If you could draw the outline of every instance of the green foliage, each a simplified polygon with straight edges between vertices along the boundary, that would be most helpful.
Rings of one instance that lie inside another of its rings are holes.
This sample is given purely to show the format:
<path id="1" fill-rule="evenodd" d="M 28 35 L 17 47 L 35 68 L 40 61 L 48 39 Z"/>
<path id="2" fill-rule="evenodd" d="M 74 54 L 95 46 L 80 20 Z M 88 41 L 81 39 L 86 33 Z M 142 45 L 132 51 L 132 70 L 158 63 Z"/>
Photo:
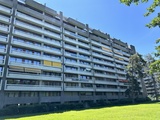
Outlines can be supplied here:
<path id="1" fill-rule="evenodd" d="M 157 58 L 157 60 L 150 65 L 150 72 L 151 74 L 155 73 L 159 75 L 158 79 L 159 78 L 160 81 L 160 46 L 159 42 L 160 44 L 160 39 L 158 39 L 157 41 L 156 39 L 157 47 L 155 48 L 157 52 L 156 51 L 155 55 Z M 149 8 L 147 8 L 147 11 L 144 16 L 148 16 L 154 12 L 155 12 L 156 8 L 160 7 L 160 0 L 153 0 L 153 1 Z M 152 20 L 151 21 L 149 24 L 145 25 L 150 28 L 155 27 L 160 27 L 160 12 L 159 12 L 156 17 L 152 18 L 154 19 Z M 129 6 L 133 3 L 135 3 L 137 5 L 140 3 L 144 3 L 149 1 L 147 0 L 120 0 L 120 2 L 126 4 L 128 6 Z"/>
<path id="2" fill-rule="evenodd" d="M 160 82 L 160 40 L 159 38 L 156 42 L 158 46 L 156 48 L 157 53 L 156 51 L 155 56 L 157 59 L 157 60 L 151 63 L 150 66 L 150 72 L 151 74 L 156 73 L 158 77 L 157 77 Z"/>
<path id="3" fill-rule="evenodd" d="M 130 98 L 132 98 L 132 102 L 134 102 L 134 97 L 137 97 L 140 93 L 140 89 L 138 81 L 138 79 L 142 79 L 144 74 L 143 73 L 143 66 L 145 66 L 146 62 L 144 60 L 141 55 L 137 54 L 133 54 L 135 55 L 130 56 L 129 63 L 126 69 L 127 72 L 126 76 L 129 81 L 129 85 L 130 85 L 128 89 L 127 89 L 125 93 L 126 93 L 126 95 Z"/>
<path id="4" fill-rule="evenodd" d="M 158 7 L 160 7 L 160 0 L 154 0 L 152 4 L 151 3 L 150 7 L 147 8 L 147 11 L 144 16 L 148 16 L 154 12 L 156 11 L 154 10 Z M 156 16 L 153 20 L 152 19 L 150 23 L 146 25 L 147 27 L 151 28 L 152 27 L 156 27 L 156 26 L 160 27 L 160 13 L 158 13 L 157 18 Z M 140 3 L 145 3 L 149 1 L 147 0 L 120 0 L 120 2 L 126 4 L 128 6 L 129 6 L 133 3 L 137 5 Z"/>

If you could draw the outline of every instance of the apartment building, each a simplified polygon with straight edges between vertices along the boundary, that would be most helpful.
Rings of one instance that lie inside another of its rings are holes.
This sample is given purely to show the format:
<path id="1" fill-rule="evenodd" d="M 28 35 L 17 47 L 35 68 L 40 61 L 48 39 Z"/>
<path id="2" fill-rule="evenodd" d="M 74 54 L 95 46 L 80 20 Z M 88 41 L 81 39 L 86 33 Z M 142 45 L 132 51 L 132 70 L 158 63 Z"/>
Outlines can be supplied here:
<path id="1" fill-rule="evenodd" d="M 153 97 L 155 97 L 157 93 L 158 97 L 160 94 L 160 84 L 157 79 L 157 75 L 156 74 L 152 76 L 151 75 L 144 78 L 145 85 L 146 87 L 147 95 Z"/>
<path id="2" fill-rule="evenodd" d="M 109 34 L 90 28 L 88 24 L 82 23 L 69 17 L 65 17 L 62 12 L 59 13 L 44 5 L 38 3 L 32 0 L 0 0 L 0 108 L 7 105 L 16 104 L 27 104 L 53 102 L 59 103 L 70 102 L 96 101 L 101 99 L 110 100 L 115 100 L 125 98 L 125 94 L 124 93 L 128 86 L 126 83 L 125 71 L 125 67 L 128 63 L 130 55 L 134 54 L 136 52 L 135 47 L 114 38 L 111 38 Z"/>

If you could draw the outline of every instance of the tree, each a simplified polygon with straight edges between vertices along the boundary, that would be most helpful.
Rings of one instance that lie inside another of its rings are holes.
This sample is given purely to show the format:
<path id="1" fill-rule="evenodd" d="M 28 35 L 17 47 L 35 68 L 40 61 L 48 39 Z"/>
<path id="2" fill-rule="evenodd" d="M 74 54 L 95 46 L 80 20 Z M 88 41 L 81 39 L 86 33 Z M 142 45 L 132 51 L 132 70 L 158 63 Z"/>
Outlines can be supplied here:
<path id="1" fill-rule="evenodd" d="M 152 72 L 154 73 L 150 72 L 150 70 L 149 66 L 151 66 L 151 64 L 155 62 L 155 61 L 154 57 L 150 54 L 145 55 L 147 56 L 143 56 L 146 58 L 144 58 L 146 62 L 145 73 L 149 75 L 150 77 L 151 75 L 152 82 L 150 82 L 150 84 L 154 84 L 153 88 L 154 87 L 155 94 L 154 92 L 155 96 L 157 102 L 158 100 L 158 93 L 157 89 L 156 84 L 158 81 L 156 80 L 154 72 Z"/>
<path id="2" fill-rule="evenodd" d="M 143 90 L 144 90 L 145 85 L 144 87 L 143 74 L 143 66 L 146 64 L 144 60 L 141 55 L 140 55 L 136 53 L 137 54 L 133 54 L 135 55 L 130 56 L 129 60 L 129 64 L 128 64 L 126 69 L 127 73 L 126 76 L 129 81 L 129 88 L 127 89 L 125 93 L 128 93 L 131 98 L 133 103 L 134 103 L 135 96 L 136 97 L 138 97 L 140 93 L 140 89 L 141 89 L 138 82 L 138 79 L 140 79 L 142 84 Z M 143 96 L 146 97 L 146 95 Z M 145 90 L 144 92 L 146 92 Z"/>
<path id="3" fill-rule="evenodd" d="M 155 56 L 157 57 L 156 61 L 151 64 L 150 65 L 150 71 L 152 74 L 155 73 L 158 75 L 159 82 L 160 80 L 160 39 L 158 39 L 157 41 L 156 39 L 156 44 L 157 44 Z M 158 8 L 160 5 L 160 0 L 153 0 L 153 1 L 149 8 L 147 8 L 147 11 L 144 16 L 148 16 L 154 12 L 155 12 L 156 8 Z M 160 12 L 159 12 L 156 17 L 153 18 L 150 23 L 146 25 L 146 26 L 150 28 L 155 27 L 160 27 Z M 135 3 L 137 5 L 140 3 L 145 3 L 149 1 L 150 0 L 120 0 L 120 2 L 126 4 L 128 6 L 129 6 L 133 3 Z"/>
<path id="4" fill-rule="evenodd" d="M 153 3 L 149 6 L 151 7 L 147 8 L 147 11 L 145 15 L 143 16 L 148 16 L 154 12 L 155 12 L 155 9 L 160 6 L 160 0 L 153 0 Z M 152 27 L 156 27 L 156 26 L 160 27 L 160 13 L 158 13 L 157 17 L 153 18 L 153 20 L 150 20 L 152 21 L 148 24 L 146 26 L 150 28 Z M 140 3 L 145 3 L 149 1 L 147 0 L 120 0 L 120 2 L 126 4 L 128 6 L 129 6 L 133 3 L 135 3 L 137 5 Z"/>
<path id="5" fill-rule="evenodd" d="M 157 53 L 156 51 L 155 56 L 157 60 L 151 63 L 149 67 L 150 69 L 150 73 L 152 74 L 156 73 L 158 77 L 157 78 L 159 81 L 160 83 L 160 39 L 158 40 L 157 41 L 158 47 L 157 45 L 156 49 Z"/>

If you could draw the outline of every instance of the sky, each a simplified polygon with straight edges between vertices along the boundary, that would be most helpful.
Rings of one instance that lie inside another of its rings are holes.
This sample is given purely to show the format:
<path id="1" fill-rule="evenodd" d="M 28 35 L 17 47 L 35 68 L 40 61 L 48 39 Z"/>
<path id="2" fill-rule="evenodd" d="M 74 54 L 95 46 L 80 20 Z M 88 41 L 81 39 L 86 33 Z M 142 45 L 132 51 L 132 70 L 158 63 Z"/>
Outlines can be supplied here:
<path id="1" fill-rule="evenodd" d="M 46 6 L 51 8 L 57 11 L 58 12 L 62 11 L 64 16 L 66 17 L 70 17 L 79 21 L 83 23 L 88 24 L 90 28 L 96 29 L 108 34 L 113 38 L 119 39 L 124 42 L 126 42 L 130 45 L 134 45 L 136 47 L 136 51 L 141 54 L 145 55 L 149 53 L 154 53 L 156 44 L 155 43 L 156 39 L 160 38 L 159 30 L 160 30 L 158 27 L 149 29 L 145 25 L 151 21 L 157 14 L 157 13 L 160 9 L 156 10 L 156 12 L 152 14 L 148 17 L 144 17 L 144 13 L 145 14 L 147 10 L 145 9 L 152 3 L 146 3 L 138 5 L 138 6 L 133 4 L 129 7 L 125 5 L 120 3 L 119 0 L 34 0 L 42 4 L 46 4 Z"/>

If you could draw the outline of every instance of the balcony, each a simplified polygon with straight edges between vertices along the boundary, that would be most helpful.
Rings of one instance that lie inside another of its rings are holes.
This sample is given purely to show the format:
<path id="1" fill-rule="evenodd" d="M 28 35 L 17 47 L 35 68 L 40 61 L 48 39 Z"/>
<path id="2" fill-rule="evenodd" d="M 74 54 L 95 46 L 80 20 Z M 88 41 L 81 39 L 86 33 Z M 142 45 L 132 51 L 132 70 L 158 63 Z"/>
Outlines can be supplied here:
<path id="1" fill-rule="evenodd" d="M 88 48 L 90 48 L 90 46 L 91 45 L 87 44 L 81 42 L 77 42 L 77 45 Z"/>
<path id="2" fill-rule="evenodd" d="M 9 32 L 9 27 L 0 25 L 0 31 L 7 32 Z"/>
<path id="3" fill-rule="evenodd" d="M 122 89 L 120 88 L 119 92 L 125 92 L 126 90 L 127 89 Z"/>
<path id="4" fill-rule="evenodd" d="M 12 78 L 23 79 L 38 80 L 45 80 L 48 81 L 46 80 L 53 81 L 61 81 L 62 80 L 61 76 L 53 76 L 49 75 L 35 74 L 21 73 L 15 73 L 11 72 L 7 74 L 7 78 Z"/>
<path id="5" fill-rule="evenodd" d="M 123 61 L 119 60 L 115 60 L 117 63 L 121 63 L 122 64 L 128 65 L 128 62 Z"/>
<path id="6" fill-rule="evenodd" d="M 115 88 L 96 88 L 96 92 L 119 92 L 119 89 Z"/>
<path id="7" fill-rule="evenodd" d="M 118 80 L 119 79 L 125 80 L 127 78 L 125 77 L 118 76 Z"/>
<path id="8" fill-rule="evenodd" d="M 69 37 L 64 37 L 64 40 L 70 43 L 77 44 L 78 43 L 75 39 L 67 38 Z"/>
<path id="9" fill-rule="evenodd" d="M 44 25 L 44 26 L 57 31 L 60 32 L 61 28 L 53 25 L 51 24 L 49 24 L 45 22 Z"/>
<path id="10" fill-rule="evenodd" d="M 32 64 L 19 62 L 14 62 L 11 61 L 10 60 L 9 65 L 14 66 L 18 66 L 28 68 L 32 68 L 39 69 L 42 70 L 40 69 L 44 70 L 51 71 L 61 72 L 61 68 L 54 67 L 41 65 Z"/>
<path id="11" fill-rule="evenodd" d="M 126 74 L 126 72 L 125 71 L 121 71 L 117 70 L 117 73 L 122 74 Z"/>
<path id="12" fill-rule="evenodd" d="M 16 56 L 28 58 L 39 59 L 37 60 L 41 59 L 41 55 L 34 54 L 32 53 L 28 53 L 21 51 L 22 52 L 18 51 L 11 50 L 11 54 Z"/>
<path id="13" fill-rule="evenodd" d="M 77 34 L 77 38 L 84 41 L 89 42 L 88 38 L 78 35 Z"/>
<path id="14" fill-rule="evenodd" d="M 42 42 L 55 46 L 61 47 L 61 41 L 58 41 L 60 42 L 50 39 L 43 38 L 43 41 Z"/>
<path id="15" fill-rule="evenodd" d="M 99 73 L 94 73 L 94 76 L 99 77 L 111 78 L 115 79 L 118 78 L 114 75 L 110 75 Z"/>
<path id="16" fill-rule="evenodd" d="M 50 31 L 44 30 L 43 33 L 49 36 L 53 37 L 57 39 L 61 39 L 61 36 L 55 33 Z"/>
<path id="17" fill-rule="evenodd" d="M 79 86 L 65 86 L 64 89 L 64 91 L 94 91 L 94 89 L 89 87 L 83 87 L 83 88 Z"/>
<path id="18" fill-rule="evenodd" d="M 0 21 L 7 22 L 5 23 L 10 23 L 10 18 L 8 17 L 6 17 L 2 15 L 0 15 Z"/>
<path id="19" fill-rule="evenodd" d="M 65 63 L 66 65 L 70 65 L 79 66 L 79 63 L 77 62 L 66 60 Z"/>
<path id="20" fill-rule="evenodd" d="M 5 59 L 0 59 L 0 65 L 4 65 L 5 63 Z"/>
<path id="21" fill-rule="evenodd" d="M 84 71 L 79 71 L 79 74 L 86 75 L 90 75 L 90 76 L 94 74 L 92 72 Z"/>
<path id="22" fill-rule="evenodd" d="M 42 25 L 43 24 L 41 20 L 37 19 L 22 13 L 18 12 L 16 14 L 17 17 L 22 19 L 26 21 L 34 22 L 36 24 Z"/>
<path id="23" fill-rule="evenodd" d="M 90 51 L 88 50 L 86 50 L 79 48 L 79 52 L 82 53 L 89 55 L 90 55 Z"/>
<path id="24" fill-rule="evenodd" d="M 104 80 L 95 80 L 95 83 L 98 84 L 103 84 L 114 85 L 118 85 L 118 83 L 117 82 L 113 82 Z"/>
<path id="25" fill-rule="evenodd" d="M 67 29 L 72 31 L 76 31 L 76 28 L 72 26 L 65 24 L 64 23 L 64 28 L 68 28 Z"/>
<path id="26" fill-rule="evenodd" d="M 3 75 L 3 70 L 1 70 L 0 73 L 0 77 L 4 76 Z"/>
<path id="27" fill-rule="evenodd" d="M 73 82 L 86 83 L 93 83 L 93 80 L 89 79 L 83 79 L 72 77 L 66 77 L 64 81 L 69 82 Z"/>
<path id="28" fill-rule="evenodd" d="M 102 48 L 97 48 L 92 46 L 92 50 L 93 50 L 103 53 L 110 55 L 114 55 L 112 54 L 114 53 L 106 51 L 101 49 Z"/>
<path id="29" fill-rule="evenodd" d="M 121 58 L 125 60 L 129 61 L 129 58 L 119 55 L 115 54 L 113 55 L 119 58 Z"/>
<path id="30" fill-rule="evenodd" d="M 16 40 L 12 40 L 12 44 L 18 46 L 20 46 L 24 48 L 31 48 L 35 50 L 42 50 L 42 47 L 39 45 L 37 45 L 25 42 L 21 42 Z"/>
<path id="31" fill-rule="evenodd" d="M 5 90 L 10 91 L 61 91 L 62 89 L 62 87 L 60 86 L 54 86 L 40 85 L 32 85 L 18 84 L 6 84 L 5 86 Z"/>
<path id="32" fill-rule="evenodd" d="M 104 67 L 98 67 L 94 66 L 94 70 L 95 69 L 106 71 L 111 72 L 117 72 L 113 69 L 109 69 Z"/>
<path id="33" fill-rule="evenodd" d="M 61 59 L 50 56 L 51 57 L 47 56 L 42 56 L 41 58 L 42 60 L 46 60 L 56 62 L 61 62 Z"/>
<path id="34" fill-rule="evenodd" d="M 93 45 L 97 45 L 101 47 L 106 47 L 104 48 L 112 49 L 110 47 L 102 44 L 98 42 L 92 40 L 91 42 Z M 102 38 L 97 38 L 100 39 Z M 106 41 L 106 40 L 105 39 L 105 41 Z"/>
<path id="35" fill-rule="evenodd" d="M 123 52 L 123 56 L 124 55 L 128 57 L 130 57 L 130 54 Z"/>
<path id="36" fill-rule="evenodd" d="M 42 35 L 43 32 L 41 28 L 28 24 L 23 22 L 17 21 L 15 21 L 15 25 L 21 27 L 19 28 L 23 28 L 28 29 L 37 33 L 41 33 Z"/>
<path id="37" fill-rule="evenodd" d="M 44 42 L 44 39 L 42 37 L 29 33 L 18 30 L 14 30 L 14 34 L 16 34 L 18 36 L 25 37 L 23 38 L 28 38 L 34 40 L 38 42 Z"/>
<path id="38" fill-rule="evenodd" d="M 85 75 L 92 75 L 92 72 L 83 71 L 73 70 L 69 69 L 65 69 L 65 72 L 68 73 L 80 74 Z"/>
<path id="39" fill-rule="evenodd" d="M 1 5 L 0 6 L 0 12 L 7 13 L 7 14 L 11 14 L 11 9 L 8 8 Z"/>
<path id="40" fill-rule="evenodd" d="M 68 35 L 73 37 L 77 37 L 78 36 L 74 33 L 70 32 L 66 30 L 64 30 L 64 33 Z"/>
<path id="41" fill-rule="evenodd" d="M 96 57 L 103 58 L 104 59 L 113 61 L 113 58 L 111 57 L 107 57 L 103 55 L 99 54 L 93 52 L 92 55 Z"/>
<path id="42" fill-rule="evenodd" d="M 69 45 L 65 45 L 65 49 L 71 50 L 74 51 L 81 53 L 83 53 L 89 55 L 90 55 L 90 52 L 86 50 L 75 47 Z"/>
<path id="43" fill-rule="evenodd" d="M 62 55 L 61 50 L 57 50 L 53 48 L 47 48 L 43 47 L 42 50 L 43 51 L 47 53 L 53 53 L 51 54 L 61 55 L 61 53 Z"/>
<path id="44" fill-rule="evenodd" d="M 0 42 L 5 43 L 9 42 L 8 41 L 8 38 L 3 36 L 0 36 Z"/>
<path id="45" fill-rule="evenodd" d="M 0 48 L 0 53 L 5 54 L 6 52 L 6 48 Z"/>

